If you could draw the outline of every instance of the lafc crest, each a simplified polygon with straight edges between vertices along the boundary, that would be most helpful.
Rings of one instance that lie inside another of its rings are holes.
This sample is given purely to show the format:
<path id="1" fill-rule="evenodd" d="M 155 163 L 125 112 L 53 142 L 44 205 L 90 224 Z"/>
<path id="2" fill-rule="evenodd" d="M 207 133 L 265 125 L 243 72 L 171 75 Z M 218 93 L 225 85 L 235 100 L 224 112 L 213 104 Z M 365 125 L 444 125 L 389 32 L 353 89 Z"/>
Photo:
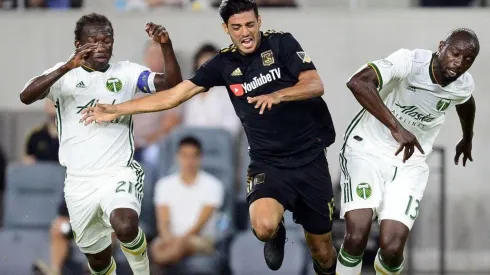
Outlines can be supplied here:
<path id="1" fill-rule="evenodd" d="M 271 50 L 269 50 L 262 53 L 261 52 L 262 61 L 264 66 L 269 66 L 273 64 L 274 64 L 274 58 L 273 54 Z"/>

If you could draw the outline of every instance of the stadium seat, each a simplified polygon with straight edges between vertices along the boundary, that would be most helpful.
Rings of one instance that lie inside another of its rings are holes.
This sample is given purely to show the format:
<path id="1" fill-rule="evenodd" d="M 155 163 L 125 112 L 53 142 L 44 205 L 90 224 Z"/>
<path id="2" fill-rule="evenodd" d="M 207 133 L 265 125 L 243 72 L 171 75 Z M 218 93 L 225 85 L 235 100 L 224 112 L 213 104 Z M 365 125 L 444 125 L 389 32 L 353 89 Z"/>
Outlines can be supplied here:
<path id="1" fill-rule="evenodd" d="M 292 237 L 288 237 L 285 249 L 285 257 L 281 268 L 277 271 L 271 271 L 267 266 L 263 257 L 263 243 L 256 239 L 254 235 L 249 231 L 245 231 L 245 232 L 238 234 L 232 242 L 230 250 L 232 275 L 244 275 L 257 274 L 264 275 L 271 274 L 294 275 L 298 275 L 303 274 L 307 260 L 308 254 L 301 242 Z"/>
<path id="2" fill-rule="evenodd" d="M 49 232 L 45 230 L 15 229 L 10 229 L 6 230 L 0 231 L 0 274 L 17 275 L 21 275 L 32 274 L 32 264 L 37 260 L 41 260 L 46 263 L 49 262 Z"/>
<path id="3" fill-rule="evenodd" d="M 183 137 L 192 136 L 200 140 L 202 144 L 204 162 L 207 160 L 212 161 L 216 160 L 223 165 L 232 166 L 233 164 L 233 156 L 235 151 L 233 147 L 233 138 L 230 133 L 223 129 L 215 128 L 185 127 L 179 127 L 172 131 L 160 144 L 160 162 L 158 172 L 158 176 L 161 177 L 168 175 L 171 171 L 171 167 L 175 169 L 175 163 L 174 158 L 177 151 L 179 142 Z"/>
<path id="4" fill-rule="evenodd" d="M 51 162 L 40 162 L 32 165 L 16 164 L 12 164 L 8 166 L 6 178 L 6 186 L 4 216 L 4 224 L 5 228 L 29 228 L 48 229 L 52 221 L 56 216 L 59 203 L 63 196 L 63 192 L 65 173 L 65 169 L 57 163 Z"/>

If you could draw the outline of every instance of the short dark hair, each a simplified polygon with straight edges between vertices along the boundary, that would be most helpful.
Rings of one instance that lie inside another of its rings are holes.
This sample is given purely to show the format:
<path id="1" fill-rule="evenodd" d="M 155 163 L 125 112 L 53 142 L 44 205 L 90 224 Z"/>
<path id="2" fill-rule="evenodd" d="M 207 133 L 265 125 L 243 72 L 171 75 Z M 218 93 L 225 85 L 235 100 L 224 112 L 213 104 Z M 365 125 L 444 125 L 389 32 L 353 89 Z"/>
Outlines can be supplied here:
<path id="1" fill-rule="evenodd" d="M 208 53 L 217 54 L 219 50 L 219 49 L 212 44 L 210 43 L 205 43 L 198 49 L 193 58 L 194 66 L 194 71 L 198 69 L 198 59 L 203 55 Z"/>
<path id="2" fill-rule="evenodd" d="M 186 136 L 181 139 L 179 143 L 179 150 L 182 146 L 189 145 L 193 146 L 197 148 L 199 153 L 201 153 L 202 149 L 202 147 L 201 143 L 197 138 L 190 136 Z"/>
<path id="3" fill-rule="evenodd" d="M 479 49 L 479 41 L 478 37 L 474 31 L 470 29 L 466 28 L 456 28 L 449 33 L 446 38 L 445 41 L 446 44 L 450 44 L 454 39 L 457 35 L 464 35 L 464 39 L 474 44 L 475 47 Z M 457 37 L 460 38 L 462 37 Z"/>
<path id="4" fill-rule="evenodd" d="M 88 25 L 108 25 L 111 29 L 112 35 L 114 35 L 114 30 L 110 21 L 106 16 L 100 14 L 94 13 L 93 13 L 82 16 L 76 23 L 75 31 L 74 32 L 76 41 L 80 41 L 81 39 L 81 34 L 83 30 L 84 27 Z"/>
<path id="5" fill-rule="evenodd" d="M 258 6 L 256 2 L 256 0 L 222 0 L 222 1 L 219 7 L 219 11 L 220 15 L 225 23 L 227 24 L 230 17 L 236 14 L 248 11 L 253 10 L 257 18 L 258 16 Z"/>

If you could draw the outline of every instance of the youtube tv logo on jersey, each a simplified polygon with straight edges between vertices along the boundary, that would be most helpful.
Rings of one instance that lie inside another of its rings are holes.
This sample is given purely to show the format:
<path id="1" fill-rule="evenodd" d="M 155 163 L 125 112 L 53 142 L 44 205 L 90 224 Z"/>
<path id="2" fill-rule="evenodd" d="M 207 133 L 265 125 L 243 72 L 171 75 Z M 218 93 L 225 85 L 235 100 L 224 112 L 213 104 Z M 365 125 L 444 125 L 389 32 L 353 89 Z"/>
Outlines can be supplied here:
<path id="1" fill-rule="evenodd" d="M 242 84 L 233 84 L 229 86 L 230 90 L 236 95 L 234 96 L 242 96 L 244 94 L 244 90 L 242 86 Z"/>

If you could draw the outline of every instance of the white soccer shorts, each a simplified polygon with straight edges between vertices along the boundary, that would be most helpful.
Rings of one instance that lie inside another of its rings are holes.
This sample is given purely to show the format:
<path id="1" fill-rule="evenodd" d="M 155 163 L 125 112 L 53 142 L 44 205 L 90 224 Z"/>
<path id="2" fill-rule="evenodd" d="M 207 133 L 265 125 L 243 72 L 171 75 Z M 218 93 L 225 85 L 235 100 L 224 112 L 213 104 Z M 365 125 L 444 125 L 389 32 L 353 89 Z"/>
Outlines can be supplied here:
<path id="1" fill-rule="evenodd" d="M 76 173 L 68 170 L 64 189 L 65 197 L 75 241 L 82 252 L 88 254 L 95 254 L 101 252 L 112 243 L 111 235 L 114 231 L 110 223 L 110 216 L 112 211 L 119 208 L 129 208 L 135 210 L 139 216 L 141 209 L 141 204 L 143 197 L 143 189 L 144 173 L 140 165 L 134 160 L 129 167 L 120 167 L 112 169 L 106 169 L 101 173 Z"/>
<path id="2" fill-rule="evenodd" d="M 346 212 L 353 210 L 369 208 L 373 210 L 373 220 L 377 215 L 379 222 L 386 219 L 398 221 L 404 224 L 411 229 L 420 210 L 420 203 L 422 199 L 429 176 L 429 167 L 424 161 L 416 164 L 394 166 L 388 158 L 371 154 L 365 150 L 361 149 L 355 149 L 346 145 L 344 150 L 340 155 L 341 181 L 341 211 L 340 215 L 343 219 Z"/>

